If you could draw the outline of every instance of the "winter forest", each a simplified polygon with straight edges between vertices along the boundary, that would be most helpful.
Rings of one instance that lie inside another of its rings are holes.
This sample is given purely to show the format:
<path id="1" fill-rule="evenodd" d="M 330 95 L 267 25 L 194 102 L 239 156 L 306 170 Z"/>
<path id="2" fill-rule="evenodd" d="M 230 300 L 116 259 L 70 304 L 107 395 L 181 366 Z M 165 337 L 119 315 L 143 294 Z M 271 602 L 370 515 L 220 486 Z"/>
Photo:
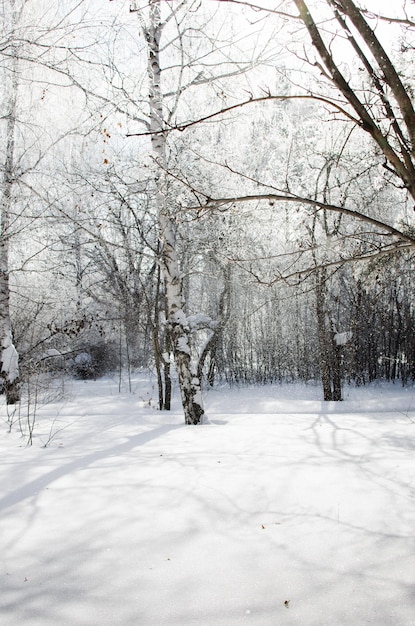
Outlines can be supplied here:
<path id="1" fill-rule="evenodd" d="M 0 319 L 0 626 L 412 626 L 415 612 L 415 463 L 415 312 L 413 288 L 415 241 L 415 0 L 405 0 L 0 0 L 0 138 L 1 144 Z"/>
<path id="2" fill-rule="evenodd" d="M 293 1 L 259 4 L 235 1 L 135 2 L 85 0 L 55 3 L 27 0 L 2 1 L 1 67 L 2 78 L 1 297 L 2 387 L 10 405 L 18 401 L 24 384 L 41 374 L 67 370 L 75 376 L 94 378 L 108 370 L 150 368 L 157 374 L 159 409 L 170 409 L 172 376 L 177 371 L 186 423 L 197 424 L 203 417 L 200 389 L 219 380 L 237 384 L 321 380 L 325 400 L 341 400 L 342 384 L 401 379 L 404 384 L 415 377 L 414 311 L 412 299 L 415 181 L 413 74 L 414 21 L 409 1 L 381 7 L 377 1 L 360 6 L 349 0 Z"/>

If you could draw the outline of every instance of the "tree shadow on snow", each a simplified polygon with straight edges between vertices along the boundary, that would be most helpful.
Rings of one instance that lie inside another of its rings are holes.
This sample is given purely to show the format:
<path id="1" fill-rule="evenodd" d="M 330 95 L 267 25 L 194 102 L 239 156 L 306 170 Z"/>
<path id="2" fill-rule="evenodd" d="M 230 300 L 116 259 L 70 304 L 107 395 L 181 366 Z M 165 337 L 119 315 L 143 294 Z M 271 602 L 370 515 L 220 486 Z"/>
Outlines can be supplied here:
<path id="1" fill-rule="evenodd" d="M 179 425 L 164 425 L 153 429 L 147 432 L 142 433 L 129 437 L 127 441 L 112 447 L 100 450 L 76 459 L 58 467 L 34 480 L 29 482 L 10 493 L 0 499 L 0 510 L 5 510 L 33 496 L 58 479 L 75 471 L 84 469 L 98 461 L 108 457 L 121 455 L 145 444 L 173 430 L 185 427 L 181 424 Z"/>

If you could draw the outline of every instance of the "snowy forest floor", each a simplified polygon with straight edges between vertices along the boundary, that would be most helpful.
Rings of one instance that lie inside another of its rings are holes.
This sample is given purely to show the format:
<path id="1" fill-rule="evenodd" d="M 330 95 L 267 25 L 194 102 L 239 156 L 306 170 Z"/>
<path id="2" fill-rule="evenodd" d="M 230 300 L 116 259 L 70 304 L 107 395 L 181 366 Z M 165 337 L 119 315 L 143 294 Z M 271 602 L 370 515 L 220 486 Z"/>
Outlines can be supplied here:
<path id="1" fill-rule="evenodd" d="M 4 407 L 0 427 L 0 581 L 0 626 L 289 626 L 363 626 L 406 626 L 415 623 L 415 388 L 389 384 L 346 389 L 344 403 L 322 403 L 319 387 L 293 385 L 214 389 L 204 397 L 210 424 L 185 428 L 177 397 L 171 413 L 161 413 L 154 408 L 156 392 L 143 376 L 133 379 L 133 393 L 118 390 L 118 381 L 109 378 L 88 382 L 67 382 L 65 391 L 57 401 L 38 406 L 32 447 L 20 433 L 17 418 L 10 434 Z"/>

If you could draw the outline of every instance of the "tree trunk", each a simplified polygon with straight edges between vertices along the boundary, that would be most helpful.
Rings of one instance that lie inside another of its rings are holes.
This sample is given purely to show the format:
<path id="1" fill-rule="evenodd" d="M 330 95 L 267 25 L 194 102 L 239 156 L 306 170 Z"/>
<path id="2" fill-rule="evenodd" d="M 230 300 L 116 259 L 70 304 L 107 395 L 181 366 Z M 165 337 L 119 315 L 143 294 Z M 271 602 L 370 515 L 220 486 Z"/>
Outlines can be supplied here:
<path id="1" fill-rule="evenodd" d="M 160 0 L 150 0 L 150 18 L 148 27 L 143 27 L 148 47 L 148 67 L 151 144 L 154 160 L 158 168 L 155 177 L 155 189 L 154 198 L 158 212 L 159 235 L 161 247 L 160 262 L 165 288 L 167 314 L 166 314 L 168 330 L 170 334 L 173 354 L 178 375 L 181 396 L 186 424 L 199 424 L 204 413 L 202 401 L 200 380 L 192 370 L 190 350 L 190 331 L 185 314 L 176 239 L 175 224 L 169 210 L 168 186 L 165 173 L 166 169 L 166 136 L 163 132 L 164 125 L 163 98 L 161 89 L 160 42 L 162 27 L 160 8 Z"/>
<path id="2" fill-rule="evenodd" d="M 0 332 L 1 352 L 0 361 L 1 367 L 0 376 L 2 380 L 2 391 L 6 396 L 7 404 L 14 404 L 20 400 L 20 393 L 18 363 L 18 354 L 13 343 L 12 327 L 10 313 L 9 264 L 10 216 L 12 205 L 12 195 L 14 179 L 14 164 L 15 130 L 16 120 L 18 63 L 17 50 L 14 49 L 10 62 L 10 70 L 11 78 L 8 86 L 9 90 L 7 114 L 6 149 L 1 197 L 1 224 L 0 247 Z"/>
<path id="3" fill-rule="evenodd" d="M 336 63 L 331 46 L 327 47 L 322 36 L 323 29 L 316 24 L 304 0 L 293 0 L 308 31 L 313 45 L 317 51 L 324 65 L 324 73 L 342 94 L 354 110 L 358 125 L 372 137 L 388 163 L 387 168 L 399 177 L 411 196 L 415 200 L 415 163 L 414 159 L 415 127 L 415 111 L 412 104 L 409 91 L 403 83 L 391 60 L 372 29 L 366 21 L 361 10 L 350 0 L 327 0 L 327 4 L 333 8 L 335 16 L 346 34 L 348 42 L 353 48 L 379 97 L 388 122 L 388 131 L 383 127 L 374 107 L 366 103 L 366 96 L 352 87 L 346 75 L 341 72 L 341 65 Z M 363 51 L 364 46 L 352 37 L 352 31 L 345 21 L 345 16 L 350 19 L 359 36 L 368 47 L 381 71 L 382 79 L 379 79 L 378 70 Z M 394 99 L 390 98 L 388 91 L 393 95 Z"/>
<path id="4" fill-rule="evenodd" d="M 216 362 L 216 355 L 218 343 L 223 332 L 224 327 L 230 316 L 230 301 L 231 287 L 230 276 L 231 266 L 227 265 L 224 270 L 224 287 L 219 299 L 218 314 L 218 322 L 216 327 L 213 331 L 211 336 L 208 340 L 200 356 L 197 367 L 197 377 L 202 381 L 203 370 L 206 360 L 209 354 L 210 359 L 207 377 L 208 384 L 212 387 L 214 383 Z"/>
<path id="5" fill-rule="evenodd" d="M 324 279 L 321 272 L 317 270 L 316 287 L 316 308 L 318 331 L 319 350 L 320 372 L 323 389 L 324 400 L 329 401 L 333 400 L 333 395 L 331 383 L 330 361 L 328 344 L 327 340 L 326 325 L 325 296 L 325 291 Z"/>
<path id="6" fill-rule="evenodd" d="M 151 331 L 152 335 L 154 359 L 156 368 L 158 388 L 158 399 L 159 410 L 170 410 L 171 406 L 171 386 L 170 369 L 169 354 L 165 355 L 166 349 L 166 340 L 165 336 L 166 332 L 162 333 L 160 325 L 161 295 L 161 271 L 159 265 L 156 274 L 156 287 L 153 310 L 154 319 L 151 319 Z"/>
<path id="7" fill-rule="evenodd" d="M 332 350 L 332 387 L 333 391 L 332 396 L 333 401 L 342 401 L 341 375 L 341 360 L 342 346 L 337 344 L 335 338 L 335 333 L 333 328 L 333 324 L 331 322 L 330 334 L 331 338 Z"/>

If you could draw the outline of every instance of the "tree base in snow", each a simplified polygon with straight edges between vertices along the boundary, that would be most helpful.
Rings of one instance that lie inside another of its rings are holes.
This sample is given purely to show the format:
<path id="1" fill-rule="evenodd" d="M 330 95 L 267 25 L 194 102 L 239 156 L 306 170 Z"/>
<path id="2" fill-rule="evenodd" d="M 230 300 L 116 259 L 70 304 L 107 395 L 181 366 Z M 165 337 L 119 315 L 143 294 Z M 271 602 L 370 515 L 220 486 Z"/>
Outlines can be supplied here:
<path id="1" fill-rule="evenodd" d="M 15 404 L 19 402 L 21 398 L 20 387 L 19 381 L 17 380 L 12 383 L 8 383 L 7 381 L 3 381 L 3 388 L 2 392 L 6 397 L 6 401 L 7 405 L 11 405 Z"/>

